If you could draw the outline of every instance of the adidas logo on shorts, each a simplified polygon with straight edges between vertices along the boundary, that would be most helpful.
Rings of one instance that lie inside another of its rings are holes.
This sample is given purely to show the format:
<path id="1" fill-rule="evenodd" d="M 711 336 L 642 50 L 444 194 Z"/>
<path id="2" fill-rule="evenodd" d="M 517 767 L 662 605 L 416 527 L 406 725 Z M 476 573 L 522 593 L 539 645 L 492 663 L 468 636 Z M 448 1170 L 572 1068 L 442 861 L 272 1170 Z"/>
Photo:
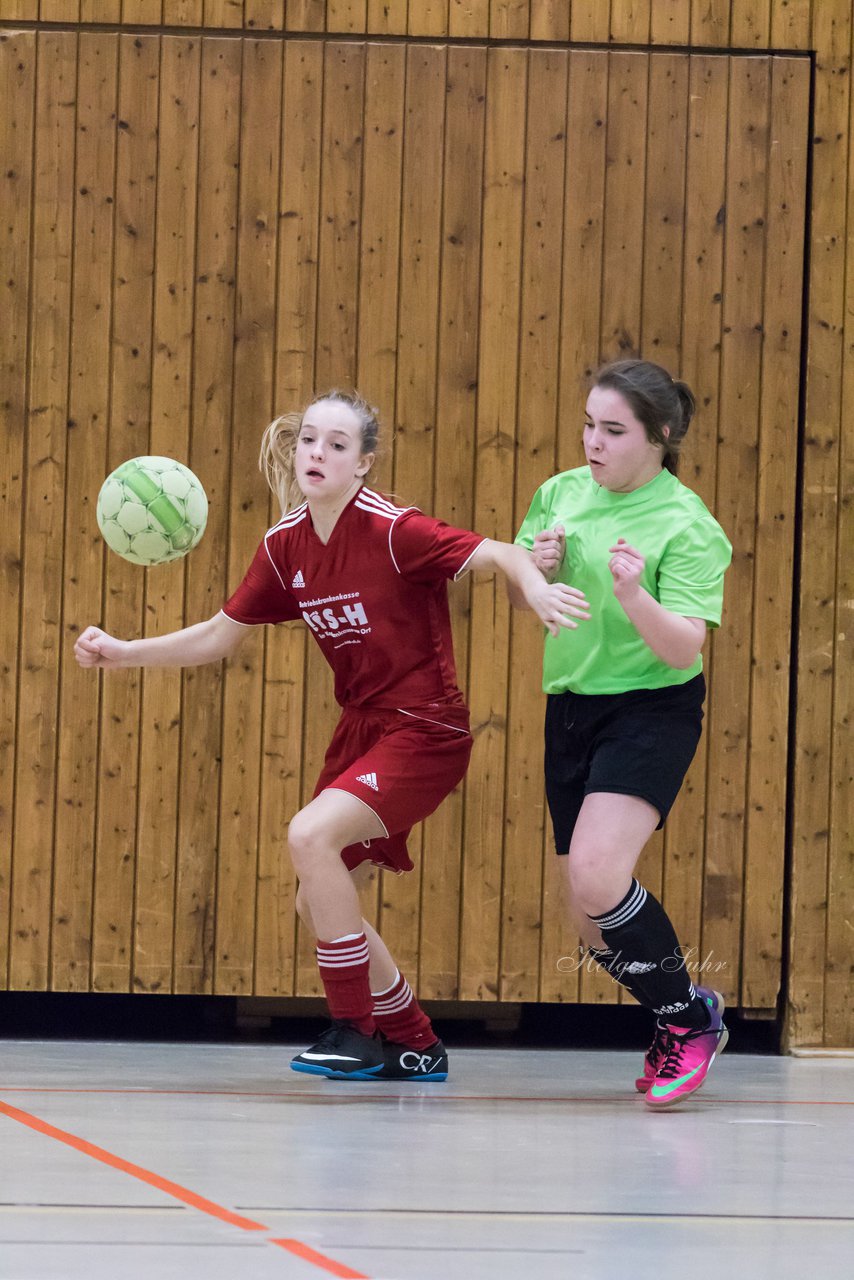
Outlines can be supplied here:
<path id="1" fill-rule="evenodd" d="M 378 791 L 378 786 L 376 774 L 372 772 L 364 775 L 357 776 L 356 780 L 362 783 L 373 790 Z"/>
<path id="2" fill-rule="evenodd" d="M 301 570 L 298 570 L 293 579 L 291 584 L 292 588 L 305 588 L 305 581 Z"/>

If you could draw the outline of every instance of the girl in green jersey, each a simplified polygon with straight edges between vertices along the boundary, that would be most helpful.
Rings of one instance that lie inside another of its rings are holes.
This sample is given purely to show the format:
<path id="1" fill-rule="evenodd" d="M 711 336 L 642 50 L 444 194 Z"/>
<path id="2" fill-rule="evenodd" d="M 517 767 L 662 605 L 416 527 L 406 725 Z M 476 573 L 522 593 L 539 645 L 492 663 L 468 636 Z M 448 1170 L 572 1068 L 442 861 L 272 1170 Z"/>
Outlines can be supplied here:
<path id="1" fill-rule="evenodd" d="M 708 628 L 720 625 L 723 577 L 732 555 L 729 541 L 700 498 L 676 478 L 678 454 L 696 405 L 691 391 L 658 364 L 626 359 L 601 369 L 588 396 L 583 433 L 587 465 L 550 478 L 537 492 L 515 541 L 530 550 L 543 575 L 584 591 L 592 617 L 580 627 L 545 639 L 544 688 L 548 696 L 545 735 L 546 789 L 570 916 L 599 964 L 656 1015 L 656 1032 L 637 1085 L 651 1108 L 669 1107 L 696 1091 L 726 1041 L 721 994 L 692 985 L 674 928 L 661 904 L 633 876 L 641 852 L 672 806 L 699 741 L 705 693 L 701 654 Z"/>

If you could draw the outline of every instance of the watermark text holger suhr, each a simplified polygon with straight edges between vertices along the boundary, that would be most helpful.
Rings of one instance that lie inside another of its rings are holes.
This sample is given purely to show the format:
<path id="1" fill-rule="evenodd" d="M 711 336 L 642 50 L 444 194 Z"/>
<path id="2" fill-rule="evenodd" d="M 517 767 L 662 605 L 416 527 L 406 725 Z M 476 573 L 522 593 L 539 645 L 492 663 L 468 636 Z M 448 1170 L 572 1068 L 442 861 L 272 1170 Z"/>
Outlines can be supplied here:
<path id="1" fill-rule="evenodd" d="M 664 958 L 659 967 L 666 972 L 675 972 L 684 967 L 691 976 L 719 973 L 728 967 L 727 962 L 715 958 L 712 951 L 701 957 L 699 948 L 684 948 Z M 590 973 L 598 972 L 601 967 L 592 953 L 585 946 L 580 946 L 572 953 L 559 957 L 555 966 L 559 972 L 569 974 L 584 970 Z M 621 962 L 619 952 L 608 957 L 608 969 L 612 972 L 624 968 L 629 973 L 640 973 L 650 971 L 657 967 L 653 962 L 627 961 Z"/>

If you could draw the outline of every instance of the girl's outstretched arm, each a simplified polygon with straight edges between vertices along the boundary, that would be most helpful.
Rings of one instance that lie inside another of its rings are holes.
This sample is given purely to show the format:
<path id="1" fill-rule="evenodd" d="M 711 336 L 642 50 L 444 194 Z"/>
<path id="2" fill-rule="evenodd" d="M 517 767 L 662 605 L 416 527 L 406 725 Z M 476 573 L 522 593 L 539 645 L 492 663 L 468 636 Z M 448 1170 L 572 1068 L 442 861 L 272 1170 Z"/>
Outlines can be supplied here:
<path id="1" fill-rule="evenodd" d="M 530 552 L 516 545 L 485 539 L 470 558 L 467 567 L 471 569 L 499 571 L 505 575 L 511 602 L 519 607 L 532 609 L 553 635 L 557 635 L 561 627 L 576 629 L 579 620 L 590 619 L 589 606 L 582 592 L 568 585 L 548 583 L 536 565 Z"/>
<path id="2" fill-rule="evenodd" d="M 88 626 L 78 638 L 74 647 L 75 657 L 81 666 L 109 669 L 149 666 L 194 666 L 214 662 L 230 655 L 237 647 L 251 629 L 233 621 L 220 612 L 206 621 L 162 636 L 128 641 L 117 639 L 95 626 Z"/>

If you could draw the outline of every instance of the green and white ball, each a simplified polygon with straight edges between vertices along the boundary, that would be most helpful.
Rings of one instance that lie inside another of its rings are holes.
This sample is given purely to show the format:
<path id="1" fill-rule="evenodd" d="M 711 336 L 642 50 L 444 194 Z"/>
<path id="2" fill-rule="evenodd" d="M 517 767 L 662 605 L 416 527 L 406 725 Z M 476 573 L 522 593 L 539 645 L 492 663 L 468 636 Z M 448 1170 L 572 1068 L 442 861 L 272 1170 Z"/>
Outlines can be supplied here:
<path id="1" fill-rule="evenodd" d="M 132 563 L 150 566 L 175 560 L 183 556 L 199 542 L 206 526 L 208 507 L 207 498 L 201 483 L 189 468 L 172 459 L 159 456 L 143 456 L 124 462 L 104 482 L 97 498 L 96 513 L 98 525 L 108 546 L 119 555 Z"/>

